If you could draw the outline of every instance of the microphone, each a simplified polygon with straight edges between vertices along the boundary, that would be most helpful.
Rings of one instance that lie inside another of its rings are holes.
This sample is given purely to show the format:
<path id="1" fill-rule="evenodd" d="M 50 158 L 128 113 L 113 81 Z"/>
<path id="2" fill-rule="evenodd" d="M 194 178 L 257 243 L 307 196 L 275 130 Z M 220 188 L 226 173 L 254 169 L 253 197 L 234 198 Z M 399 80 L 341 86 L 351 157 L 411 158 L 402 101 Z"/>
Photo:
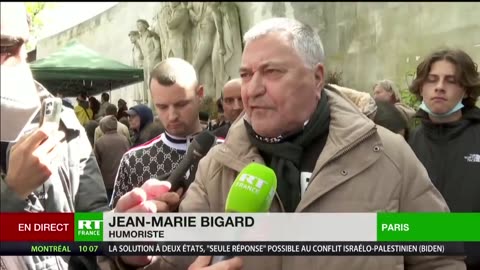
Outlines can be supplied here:
<path id="1" fill-rule="evenodd" d="M 277 188 L 277 179 L 274 171 L 268 167 L 257 163 L 249 163 L 239 174 L 232 185 L 226 199 L 225 212 L 230 213 L 255 213 L 268 212 Z M 210 266 L 218 262 L 232 258 L 234 256 L 213 256 Z"/>
<path id="2" fill-rule="evenodd" d="M 177 191 L 181 187 L 188 187 L 190 183 L 185 183 L 184 178 L 185 173 L 189 170 L 192 165 L 197 163 L 202 158 L 207 154 L 210 149 L 214 145 L 216 138 L 212 133 L 208 131 L 204 131 L 195 137 L 188 149 L 186 154 L 182 160 L 179 164 L 171 173 L 167 179 L 167 181 L 171 183 L 171 191 Z"/>

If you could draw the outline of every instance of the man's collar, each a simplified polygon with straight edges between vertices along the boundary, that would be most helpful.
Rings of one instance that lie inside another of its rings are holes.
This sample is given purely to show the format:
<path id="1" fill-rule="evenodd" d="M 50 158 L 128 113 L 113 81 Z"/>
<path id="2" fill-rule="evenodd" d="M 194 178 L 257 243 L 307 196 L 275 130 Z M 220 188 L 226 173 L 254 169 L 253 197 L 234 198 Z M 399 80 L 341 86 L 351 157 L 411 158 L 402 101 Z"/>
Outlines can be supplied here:
<path id="1" fill-rule="evenodd" d="M 187 142 L 187 137 L 180 137 L 172 135 L 165 131 L 165 138 L 169 141 L 176 144 L 182 144 Z"/>
<path id="2" fill-rule="evenodd" d="M 200 131 L 186 137 L 181 137 L 170 134 L 166 131 L 163 133 L 165 134 L 165 138 L 169 141 L 173 143 L 179 144 L 188 142 L 187 141 L 187 139 L 190 143 L 192 141 L 194 137 L 200 133 L 202 132 Z"/>
<path id="3" fill-rule="evenodd" d="M 186 137 L 180 137 L 172 135 L 165 131 L 161 136 L 161 140 L 168 146 L 174 149 L 180 150 L 183 151 L 187 151 L 188 148 L 190 144 L 193 140 L 196 135 L 200 133 L 200 132 L 190 135 Z"/>

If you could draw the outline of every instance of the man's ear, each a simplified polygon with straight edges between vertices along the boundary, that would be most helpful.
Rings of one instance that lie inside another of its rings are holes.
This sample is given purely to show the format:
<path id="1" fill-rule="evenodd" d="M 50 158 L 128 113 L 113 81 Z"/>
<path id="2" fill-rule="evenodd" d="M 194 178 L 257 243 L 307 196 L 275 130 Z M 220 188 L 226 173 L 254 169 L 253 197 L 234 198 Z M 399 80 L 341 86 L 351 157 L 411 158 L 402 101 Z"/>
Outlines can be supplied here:
<path id="1" fill-rule="evenodd" d="M 202 98 L 204 97 L 204 87 L 203 85 L 199 85 L 196 91 L 196 93 L 197 97 Z"/>
<path id="2" fill-rule="evenodd" d="M 319 97 L 320 99 L 320 94 L 325 84 L 325 68 L 323 64 L 319 63 L 314 67 L 315 86 L 317 91 L 318 98 Z"/>

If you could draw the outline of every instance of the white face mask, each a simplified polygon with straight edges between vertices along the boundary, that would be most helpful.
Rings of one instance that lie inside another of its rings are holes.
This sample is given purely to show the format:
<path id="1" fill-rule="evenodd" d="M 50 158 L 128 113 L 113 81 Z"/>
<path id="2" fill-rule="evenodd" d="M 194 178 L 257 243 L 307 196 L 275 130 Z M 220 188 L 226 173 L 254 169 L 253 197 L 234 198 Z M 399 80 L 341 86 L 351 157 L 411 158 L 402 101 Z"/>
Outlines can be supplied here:
<path id="1" fill-rule="evenodd" d="M 1 66 L 1 136 L 0 140 L 8 142 L 16 142 L 24 133 L 28 129 L 29 124 L 39 111 L 41 107 L 40 99 L 37 92 L 31 72 L 27 64 L 22 64 L 15 66 Z"/>

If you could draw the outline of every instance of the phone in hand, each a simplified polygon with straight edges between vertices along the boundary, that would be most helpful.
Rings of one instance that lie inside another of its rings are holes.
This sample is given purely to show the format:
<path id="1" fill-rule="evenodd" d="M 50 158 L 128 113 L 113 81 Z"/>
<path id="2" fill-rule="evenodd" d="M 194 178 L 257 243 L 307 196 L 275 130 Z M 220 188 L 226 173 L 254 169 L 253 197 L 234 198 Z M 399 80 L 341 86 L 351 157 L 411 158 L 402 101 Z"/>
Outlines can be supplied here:
<path id="1" fill-rule="evenodd" d="M 46 98 L 42 104 L 42 112 L 41 125 L 42 129 L 46 130 L 50 134 L 58 130 L 59 128 L 60 121 L 62 109 L 62 99 L 58 98 Z"/>

